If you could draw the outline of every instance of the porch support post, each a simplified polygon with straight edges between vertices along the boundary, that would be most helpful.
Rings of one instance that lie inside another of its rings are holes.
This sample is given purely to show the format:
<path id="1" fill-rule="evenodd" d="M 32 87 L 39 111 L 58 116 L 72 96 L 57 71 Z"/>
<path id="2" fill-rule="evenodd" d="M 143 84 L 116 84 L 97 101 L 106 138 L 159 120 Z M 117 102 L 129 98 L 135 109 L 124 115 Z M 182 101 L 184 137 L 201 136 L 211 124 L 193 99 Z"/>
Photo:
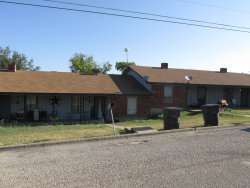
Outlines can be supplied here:
<path id="1" fill-rule="evenodd" d="M 27 110 L 26 108 L 27 104 L 26 106 L 27 97 L 28 96 L 24 95 L 24 120 L 26 124 L 27 120 Z"/>
<path id="2" fill-rule="evenodd" d="M 81 121 L 82 109 L 82 96 L 80 96 L 80 123 Z"/>

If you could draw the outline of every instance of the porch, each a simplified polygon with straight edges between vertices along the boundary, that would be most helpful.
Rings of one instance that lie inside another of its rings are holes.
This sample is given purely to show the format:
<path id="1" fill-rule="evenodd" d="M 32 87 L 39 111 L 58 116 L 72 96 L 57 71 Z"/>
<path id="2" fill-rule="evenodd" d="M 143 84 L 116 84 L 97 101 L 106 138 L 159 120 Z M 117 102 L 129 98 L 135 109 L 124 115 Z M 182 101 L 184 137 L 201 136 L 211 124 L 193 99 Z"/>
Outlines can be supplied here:
<path id="1" fill-rule="evenodd" d="M 75 120 L 66 120 L 52 121 L 48 120 L 34 121 L 26 121 L 12 120 L 6 119 L 0 123 L 0 126 L 5 125 L 14 126 L 18 125 L 19 126 L 33 126 L 31 127 L 39 126 L 56 125 L 74 125 L 81 124 L 85 125 L 90 124 L 105 124 L 105 120 L 104 119 L 94 120 L 81 120 L 83 121 Z"/>
<path id="2" fill-rule="evenodd" d="M 109 115 L 108 106 L 110 98 L 108 96 L 78 95 L 20 95 L 0 95 L 0 119 L 5 119 L 5 122 L 13 122 L 17 121 L 17 123 L 21 122 L 30 123 L 34 122 L 34 124 L 51 122 L 51 121 L 67 123 L 68 122 L 86 122 L 90 121 L 93 122 L 99 120 L 103 122 L 109 121 Z"/>
<path id="3" fill-rule="evenodd" d="M 229 107 L 250 107 L 250 95 L 249 88 L 237 87 L 225 87 L 219 86 L 215 87 L 211 86 L 187 86 L 187 107 L 193 107 L 197 104 L 196 108 L 197 107 L 199 107 L 204 104 L 217 104 L 217 102 L 223 99 L 227 101 Z"/>

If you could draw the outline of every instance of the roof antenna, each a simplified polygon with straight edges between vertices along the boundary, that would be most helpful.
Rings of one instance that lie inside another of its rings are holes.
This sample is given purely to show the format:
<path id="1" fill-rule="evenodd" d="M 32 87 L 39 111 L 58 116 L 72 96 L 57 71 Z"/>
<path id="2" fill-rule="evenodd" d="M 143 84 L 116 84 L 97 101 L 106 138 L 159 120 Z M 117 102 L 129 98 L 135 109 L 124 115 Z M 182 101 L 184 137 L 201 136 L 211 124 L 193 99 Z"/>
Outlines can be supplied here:
<path id="1" fill-rule="evenodd" d="M 143 78 L 146 82 L 149 78 L 149 76 L 144 76 Z"/>

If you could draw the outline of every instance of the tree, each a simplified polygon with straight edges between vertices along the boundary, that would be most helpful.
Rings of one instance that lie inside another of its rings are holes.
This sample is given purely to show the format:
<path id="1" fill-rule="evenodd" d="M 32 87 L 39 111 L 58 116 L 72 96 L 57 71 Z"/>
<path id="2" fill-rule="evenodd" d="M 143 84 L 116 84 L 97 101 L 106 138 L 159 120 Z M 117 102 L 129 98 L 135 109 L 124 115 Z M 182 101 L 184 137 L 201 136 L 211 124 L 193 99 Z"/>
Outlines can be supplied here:
<path id="1" fill-rule="evenodd" d="M 9 57 L 11 53 L 10 47 L 8 46 L 4 49 L 0 47 L 0 69 L 6 69 L 8 68 L 8 64 L 11 64 L 11 58 Z"/>
<path id="2" fill-rule="evenodd" d="M 68 61 L 70 61 L 70 65 L 69 67 L 71 72 L 80 73 L 91 73 L 93 68 L 94 70 L 95 68 L 99 70 L 99 73 L 104 74 L 111 70 L 112 66 L 113 65 L 108 62 L 107 62 L 102 65 L 98 65 L 94 60 L 92 56 L 87 56 L 81 53 L 75 53 L 73 57 Z"/>
<path id="3" fill-rule="evenodd" d="M 27 59 L 26 55 L 22 53 L 23 54 L 20 54 L 16 51 L 13 52 L 11 51 L 9 46 L 8 46 L 4 49 L 0 47 L 0 69 L 8 69 L 8 65 L 11 64 L 16 64 L 16 68 L 17 70 L 34 71 L 38 71 L 42 68 L 39 66 L 34 67 L 33 63 L 33 59 L 32 58 L 29 62 Z M 12 57 L 11 55 L 12 52 Z"/>
<path id="4" fill-rule="evenodd" d="M 104 62 L 102 68 L 100 67 L 98 68 L 100 73 L 102 74 L 106 74 L 107 72 L 111 70 L 112 66 L 113 65 L 109 63 L 109 61 L 105 63 Z"/>
<path id="5" fill-rule="evenodd" d="M 116 62 L 115 68 L 119 71 L 123 72 L 127 67 L 128 66 L 136 66 L 135 62 Z"/>

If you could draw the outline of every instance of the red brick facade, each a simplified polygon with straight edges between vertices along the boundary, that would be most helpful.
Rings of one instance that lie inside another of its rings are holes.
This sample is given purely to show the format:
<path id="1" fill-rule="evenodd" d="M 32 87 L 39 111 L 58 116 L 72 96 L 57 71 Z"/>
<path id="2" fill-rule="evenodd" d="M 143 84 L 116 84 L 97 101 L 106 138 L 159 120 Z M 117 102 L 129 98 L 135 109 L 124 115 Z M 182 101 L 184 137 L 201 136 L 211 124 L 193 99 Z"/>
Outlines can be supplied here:
<path id="1" fill-rule="evenodd" d="M 110 97 L 110 102 L 114 101 L 115 105 L 115 108 L 113 109 L 113 113 L 118 115 L 119 120 L 120 119 L 142 119 L 149 118 L 151 108 L 175 107 L 179 107 L 183 108 L 186 107 L 186 86 L 173 86 L 172 97 L 172 102 L 164 102 L 164 85 L 151 85 L 151 92 L 152 92 L 154 96 L 152 97 L 137 97 L 137 110 L 136 114 L 127 114 L 127 97 Z"/>

